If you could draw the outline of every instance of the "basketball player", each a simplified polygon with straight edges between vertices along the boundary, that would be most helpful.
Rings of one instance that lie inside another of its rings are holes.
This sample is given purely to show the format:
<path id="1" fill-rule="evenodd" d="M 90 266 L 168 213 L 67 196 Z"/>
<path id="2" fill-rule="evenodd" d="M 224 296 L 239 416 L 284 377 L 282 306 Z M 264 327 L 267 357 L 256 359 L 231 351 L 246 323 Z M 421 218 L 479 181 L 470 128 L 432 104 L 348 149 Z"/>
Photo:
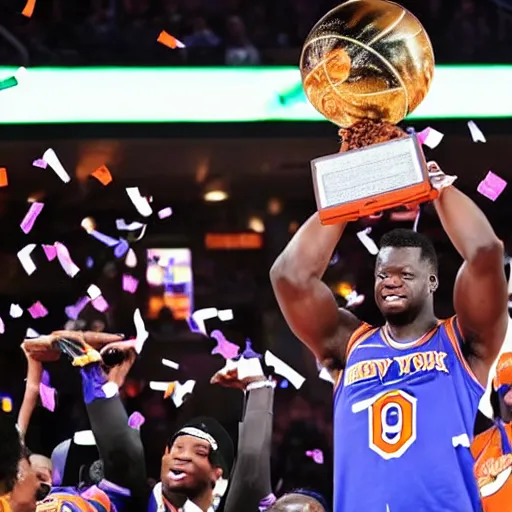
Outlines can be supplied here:
<path id="1" fill-rule="evenodd" d="M 491 400 L 496 425 L 476 437 L 472 445 L 472 452 L 475 458 L 475 473 L 482 498 L 484 512 L 501 512 L 510 508 L 512 501 L 512 373 L 512 353 L 504 353 L 499 359 L 496 371 L 496 376 L 493 380 L 493 392 Z"/>
<path id="2" fill-rule="evenodd" d="M 482 510 L 474 474 L 470 445 L 477 407 L 487 381 L 489 369 L 499 352 L 507 327 L 507 284 L 505 279 L 503 246 L 486 218 L 473 201 L 453 186 L 453 179 L 431 165 L 431 183 L 441 191 L 434 204 L 443 228 L 464 261 L 456 280 L 453 297 L 456 317 L 439 321 L 434 314 L 433 296 L 438 287 L 437 257 L 431 242 L 424 235 L 398 228 L 383 237 L 375 266 L 375 300 L 385 320 L 385 326 L 374 327 L 364 323 L 347 310 L 338 308 L 334 296 L 321 280 L 346 224 L 323 226 L 315 212 L 298 231 L 272 267 L 270 275 L 275 295 L 289 327 L 312 351 L 337 381 L 334 393 L 334 511 L 408 512 L 412 510 L 466 512 Z M 404 136 L 400 128 L 381 122 L 369 121 L 342 132 L 343 150 Z"/>

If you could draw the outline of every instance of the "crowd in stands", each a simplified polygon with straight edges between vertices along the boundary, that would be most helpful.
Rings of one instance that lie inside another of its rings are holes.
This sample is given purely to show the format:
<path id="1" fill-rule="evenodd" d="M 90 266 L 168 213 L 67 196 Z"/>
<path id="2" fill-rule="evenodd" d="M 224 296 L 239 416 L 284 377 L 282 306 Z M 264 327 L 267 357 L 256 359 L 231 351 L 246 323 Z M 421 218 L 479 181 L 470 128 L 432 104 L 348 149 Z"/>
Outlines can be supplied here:
<path id="1" fill-rule="evenodd" d="M 28 50 L 30 65 L 71 66 L 108 65 L 217 65 L 240 66 L 269 65 L 295 65 L 298 61 L 301 47 L 309 31 L 320 17 L 340 2 L 335 0 L 78 0 L 71 2 L 63 0 L 39 0 L 32 18 L 28 20 L 15 12 L 3 17 L 0 23 Z M 512 12 L 490 0 L 455 0 L 450 2 L 439 0 L 400 0 L 402 4 L 416 14 L 426 28 L 433 42 L 438 62 L 509 62 L 512 54 L 507 51 L 512 41 Z M 156 42 L 160 30 L 165 30 L 186 44 L 186 49 L 173 51 Z M 11 44 L 0 44 L 0 64 L 19 64 L 19 52 Z"/>

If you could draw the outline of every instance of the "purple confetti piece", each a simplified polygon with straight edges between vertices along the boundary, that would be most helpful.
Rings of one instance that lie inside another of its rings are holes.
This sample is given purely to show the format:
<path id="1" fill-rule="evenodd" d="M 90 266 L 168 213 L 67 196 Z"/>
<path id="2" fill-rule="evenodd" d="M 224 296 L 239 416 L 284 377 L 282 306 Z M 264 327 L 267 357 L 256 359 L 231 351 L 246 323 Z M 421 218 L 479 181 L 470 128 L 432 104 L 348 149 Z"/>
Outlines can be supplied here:
<path id="1" fill-rule="evenodd" d="M 132 413 L 128 419 L 128 424 L 131 428 L 139 430 L 138 429 L 145 423 L 145 419 L 143 415 L 140 413 L 136 411 L 136 412 Z"/>
<path id="2" fill-rule="evenodd" d="M 39 388 L 40 398 L 42 406 L 51 412 L 55 412 L 55 389 L 41 382 Z"/>
<path id="3" fill-rule="evenodd" d="M 24 233 L 27 234 L 31 231 L 38 216 L 41 212 L 45 204 L 37 202 L 33 202 L 20 225 L 21 228 Z"/>
<path id="4" fill-rule="evenodd" d="M 188 316 L 186 320 L 189 328 L 191 332 L 199 333 L 204 335 L 204 334 L 199 328 L 192 316 Z"/>
<path id="5" fill-rule="evenodd" d="M 57 254 L 57 257 L 63 269 L 67 275 L 73 278 L 80 270 L 78 266 L 72 260 L 68 249 L 65 245 L 59 242 L 55 242 L 55 246 Z"/>
<path id="6" fill-rule="evenodd" d="M 323 453 L 320 449 L 316 449 L 311 451 L 306 451 L 306 456 L 311 457 L 316 464 L 324 464 L 324 458 Z"/>
<path id="7" fill-rule="evenodd" d="M 211 353 L 212 355 L 219 354 L 223 356 L 226 360 L 234 358 L 239 355 L 239 346 L 227 340 L 221 331 L 217 330 L 213 330 L 210 336 L 217 341 L 217 346 L 213 349 Z"/>
<path id="8" fill-rule="evenodd" d="M 90 269 L 91 268 L 94 266 L 94 261 L 92 257 L 87 257 L 86 262 L 86 267 Z"/>
<path id="9" fill-rule="evenodd" d="M 28 311 L 34 320 L 35 319 L 42 318 L 48 315 L 48 311 L 39 301 L 35 302 L 32 306 L 28 308 Z"/>
<path id="10" fill-rule="evenodd" d="M 132 294 L 135 293 L 138 287 L 139 282 L 137 279 L 130 275 L 125 274 L 124 276 L 123 274 L 122 282 L 123 290 L 127 292 Z"/>
<path id="11" fill-rule="evenodd" d="M 66 316 L 71 320 L 76 320 L 81 312 L 90 301 L 90 297 L 81 297 L 75 305 L 66 306 L 65 310 Z"/>
<path id="12" fill-rule="evenodd" d="M 41 377 L 41 381 L 44 385 L 49 386 L 50 386 L 50 375 L 48 371 L 44 369 Z"/>
<path id="13" fill-rule="evenodd" d="M 248 339 L 247 338 L 245 349 L 242 354 L 238 356 L 233 358 L 236 361 L 242 358 L 247 359 L 252 359 L 256 358 L 258 359 L 262 359 L 262 355 L 255 352 L 252 347 L 252 342 Z"/>
<path id="14" fill-rule="evenodd" d="M 336 265 L 339 261 L 340 258 L 339 257 L 338 253 L 334 253 L 334 254 L 329 263 L 329 267 L 330 266 Z"/>
<path id="15" fill-rule="evenodd" d="M 169 217 L 171 216 L 173 212 L 171 207 L 166 207 L 158 212 L 158 216 L 160 219 L 164 219 Z"/>
<path id="16" fill-rule="evenodd" d="M 129 249 L 129 245 L 127 241 L 126 240 L 121 238 L 116 246 L 115 245 L 114 252 L 114 256 L 117 258 L 121 258 L 127 253 Z"/>
<path id="17" fill-rule="evenodd" d="M 89 233 L 89 234 L 96 239 L 109 247 L 113 247 L 119 245 L 120 241 L 100 232 L 94 230 Z"/>
<path id="18" fill-rule="evenodd" d="M 493 201 L 495 201 L 503 191 L 507 185 L 507 182 L 500 177 L 495 174 L 491 171 L 489 171 L 485 178 L 479 183 L 477 190 L 479 193 Z"/>
<path id="19" fill-rule="evenodd" d="M 57 256 L 57 250 L 55 246 L 53 245 L 47 245 L 43 244 L 42 246 L 48 261 L 50 261 L 54 260 Z"/>
<path id="20" fill-rule="evenodd" d="M 102 295 L 100 296 L 95 299 L 91 301 L 92 304 L 94 308 L 98 311 L 103 313 L 109 309 L 109 305 Z"/>
<path id="21" fill-rule="evenodd" d="M 32 165 L 39 168 L 46 169 L 48 164 L 47 163 L 45 160 L 41 159 L 37 159 L 33 161 Z"/>

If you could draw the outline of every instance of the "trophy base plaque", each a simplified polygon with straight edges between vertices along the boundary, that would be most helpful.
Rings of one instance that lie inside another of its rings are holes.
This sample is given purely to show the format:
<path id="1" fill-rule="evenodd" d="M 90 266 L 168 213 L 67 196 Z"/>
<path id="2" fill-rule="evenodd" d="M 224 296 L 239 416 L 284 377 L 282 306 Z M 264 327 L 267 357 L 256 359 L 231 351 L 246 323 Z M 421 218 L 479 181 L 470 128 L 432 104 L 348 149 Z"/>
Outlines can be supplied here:
<path id="1" fill-rule="evenodd" d="M 438 195 L 438 191 L 432 188 L 424 155 L 416 136 L 412 134 L 399 139 L 345 152 L 318 158 L 311 162 L 313 180 L 316 202 L 322 224 L 326 225 L 347 221 L 351 221 L 399 206 L 417 204 L 435 199 Z"/>

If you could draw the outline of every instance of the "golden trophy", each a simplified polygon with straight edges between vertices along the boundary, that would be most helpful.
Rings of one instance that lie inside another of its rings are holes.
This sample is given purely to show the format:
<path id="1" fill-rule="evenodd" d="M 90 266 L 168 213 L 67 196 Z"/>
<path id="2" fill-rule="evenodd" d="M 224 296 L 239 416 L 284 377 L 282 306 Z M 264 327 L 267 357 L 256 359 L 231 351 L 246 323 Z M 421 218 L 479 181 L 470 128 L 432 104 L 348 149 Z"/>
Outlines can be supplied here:
<path id="1" fill-rule="evenodd" d="M 437 193 L 430 185 L 426 163 L 421 147 L 414 134 L 409 135 L 394 125 L 402 120 L 418 106 L 427 94 L 433 77 L 434 67 L 433 49 L 426 31 L 414 15 L 402 6 L 387 0 L 349 0 L 329 12 L 313 27 L 303 47 L 300 62 L 301 75 L 305 93 L 311 104 L 326 118 L 340 127 L 342 138 L 352 139 L 351 143 L 343 145 L 340 153 L 315 159 L 311 163 L 316 200 L 322 224 L 352 220 L 401 205 L 417 204 L 435 198 Z"/>

